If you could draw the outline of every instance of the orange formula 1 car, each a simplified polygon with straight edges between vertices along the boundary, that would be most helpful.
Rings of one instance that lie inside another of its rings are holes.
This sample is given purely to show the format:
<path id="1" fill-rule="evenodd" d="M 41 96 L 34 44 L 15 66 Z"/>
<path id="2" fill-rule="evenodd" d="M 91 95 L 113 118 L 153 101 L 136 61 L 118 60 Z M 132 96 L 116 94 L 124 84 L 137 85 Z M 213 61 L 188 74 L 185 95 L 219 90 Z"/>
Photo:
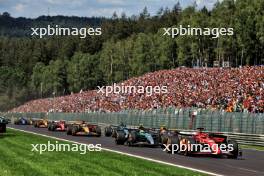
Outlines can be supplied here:
<path id="1" fill-rule="evenodd" d="M 100 137 L 101 135 L 101 129 L 98 125 L 86 123 L 87 122 L 73 122 L 75 123 L 67 124 L 67 135 L 71 135 L 75 136 L 79 135 L 84 136 L 95 136 Z"/>
<path id="2" fill-rule="evenodd" d="M 37 128 L 47 128 L 48 126 L 48 120 L 46 119 L 37 119 L 39 120 L 34 120 L 33 123 L 34 127 Z"/>

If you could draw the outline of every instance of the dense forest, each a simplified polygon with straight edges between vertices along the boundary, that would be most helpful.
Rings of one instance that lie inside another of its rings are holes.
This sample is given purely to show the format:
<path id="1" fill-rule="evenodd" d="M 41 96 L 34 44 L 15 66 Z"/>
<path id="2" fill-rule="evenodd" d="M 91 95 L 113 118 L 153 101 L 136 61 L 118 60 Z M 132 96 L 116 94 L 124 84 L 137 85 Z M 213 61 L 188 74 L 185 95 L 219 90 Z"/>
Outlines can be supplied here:
<path id="1" fill-rule="evenodd" d="M 176 3 L 174 7 L 160 9 L 155 16 L 150 16 L 146 7 L 140 14 L 129 17 L 124 13 L 119 17 L 115 12 L 111 18 L 96 18 L 55 16 L 57 17 L 43 16 L 35 19 L 19 18 L 14 18 L 8 12 L 0 13 L 0 111 L 4 111 L 21 104 L 31 99 L 64 95 L 82 90 L 94 89 L 98 86 L 119 82 L 138 75 L 163 69 L 169 69 L 181 66 L 213 66 L 213 61 L 229 61 L 234 68 L 243 65 L 264 65 L 264 0 L 225 0 L 216 3 L 213 9 L 209 10 L 205 8 L 199 9 L 195 4 L 182 10 L 180 3 Z M 102 27 L 102 36 L 91 36 L 81 40 L 78 36 L 57 37 L 47 37 L 43 39 L 33 38 L 29 35 L 30 27 L 42 27 L 49 24 L 57 24 L 61 26 L 76 27 Z M 234 27 L 234 35 L 214 38 L 210 36 L 179 36 L 173 39 L 163 35 L 162 27 L 176 27 L 180 25 L 198 27 L 227 27 Z"/>
<path id="2" fill-rule="evenodd" d="M 31 27 L 45 27 L 48 25 L 58 25 L 62 27 L 73 27 L 73 26 L 78 28 L 85 27 L 89 24 L 89 26 L 93 27 L 100 26 L 102 21 L 104 20 L 104 18 L 90 17 L 79 17 L 73 16 L 69 17 L 65 16 L 41 16 L 35 19 L 23 18 L 25 17 L 14 18 L 7 12 L 2 13 L 4 14 L 0 14 L 0 35 L 2 36 L 17 37 L 23 37 L 30 36 L 31 31 L 30 30 Z"/>

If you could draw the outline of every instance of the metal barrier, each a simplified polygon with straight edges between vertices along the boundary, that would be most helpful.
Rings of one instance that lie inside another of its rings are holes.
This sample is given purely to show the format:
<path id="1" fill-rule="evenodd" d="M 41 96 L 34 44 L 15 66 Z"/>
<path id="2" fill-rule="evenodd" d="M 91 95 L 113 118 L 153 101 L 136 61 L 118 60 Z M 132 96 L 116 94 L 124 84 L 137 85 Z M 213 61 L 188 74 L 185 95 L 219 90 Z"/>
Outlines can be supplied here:
<path id="1" fill-rule="evenodd" d="M 137 125 L 142 124 L 147 127 L 159 127 L 163 125 L 169 128 L 186 129 L 190 130 L 202 127 L 209 131 L 213 131 L 234 133 L 257 134 L 264 134 L 264 114 L 238 113 L 231 113 L 218 111 L 214 111 L 195 109 L 178 109 L 169 108 L 165 109 L 158 109 L 151 111 L 143 111 L 131 110 L 119 112 L 111 113 L 94 112 L 88 113 L 9 113 L 4 115 L 11 117 L 11 116 L 18 117 L 24 116 L 30 118 L 42 118 L 46 117 L 50 119 L 59 120 L 59 119 L 70 120 L 82 120 L 89 121 L 95 123 L 101 123 L 118 124 L 122 122 L 131 125 Z"/>
<path id="2" fill-rule="evenodd" d="M 158 128 L 163 125 L 168 128 L 175 129 L 194 130 L 199 127 L 204 127 L 207 131 L 216 132 L 223 132 L 227 134 L 232 138 L 236 139 L 241 143 L 255 145 L 260 145 L 264 146 L 264 114 L 236 113 L 230 113 L 219 111 L 213 111 L 189 108 L 190 109 L 180 109 L 169 108 L 165 109 L 156 109 L 151 111 L 147 111 L 129 110 L 116 113 L 104 113 L 100 112 L 82 113 L 8 113 L 3 115 L 10 117 L 19 117 L 24 116 L 30 118 L 47 118 L 53 120 L 66 120 L 70 121 L 75 120 L 84 120 L 93 123 L 119 124 L 122 122 L 128 125 L 132 126 L 136 126 L 142 124 L 146 127 Z"/>
<path id="3" fill-rule="evenodd" d="M 124 123 L 131 126 L 137 126 L 142 123 L 146 127 L 158 128 L 163 125 L 170 129 L 194 130 L 199 127 L 204 127 L 207 131 L 216 132 L 221 132 L 238 141 L 239 143 L 253 145 L 264 146 L 264 114 L 235 113 L 230 113 L 218 111 L 214 111 L 195 109 L 176 109 L 171 108 L 167 109 L 158 109 L 151 111 L 145 111 L 131 110 L 114 113 L 90 112 L 92 113 L 10 113 L 0 114 L 10 118 L 14 117 L 41 118 L 47 118 L 51 120 L 66 120 L 70 121 L 75 120 L 84 120 L 93 123 L 116 124 Z"/>
<path id="4" fill-rule="evenodd" d="M 264 135 L 247 134 L 239 133 L 240 134 L 230 133 L 225 134 L 229 136 L 229 138 L 236 140 L 238 143 L 246 145 L 247 145 L 264 146 Z"/>
<path id="5" fill-rule="evenodd" d="M 220 133 L 218 132 L 216 133 L 222 134 L 227 136 L 231 139 L 235 140 L 236 141 L 240 144 L 247 145 L 259 146 L 263 146 L 264 148 L 264 135 L 251 134 L 239 133 L 220 132 Z M 191 132 L 195 132 L 195 130 L 189 130 L 179 129 L 179 131 Z M 207 132 L 213 132 L 211 131 L 204 131 Z"/>

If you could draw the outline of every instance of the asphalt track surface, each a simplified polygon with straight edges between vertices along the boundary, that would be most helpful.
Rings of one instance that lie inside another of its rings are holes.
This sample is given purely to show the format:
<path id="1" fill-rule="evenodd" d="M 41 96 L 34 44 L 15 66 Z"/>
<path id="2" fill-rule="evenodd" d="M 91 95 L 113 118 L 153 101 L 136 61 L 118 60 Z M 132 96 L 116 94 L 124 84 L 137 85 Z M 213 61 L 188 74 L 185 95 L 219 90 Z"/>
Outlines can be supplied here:
<path id="1" fill-rule="evenodd" d="M 220 175 L 245 176 L 264 176 L 264 151 L 248 150 L 244 149 L 242 158 L 236 159 L 219 158 L 195 156 L 189 157 L 186 156 L 175 154 L 176 155 L 168 154 L 160 149 L 162 148 L 136 147 L 132 147 L 116 145 L 112 137 L 97 137 L 75 136 L 69 136 L 64 132 L 53 132 L 49 131 L 45 128 L 35 128 L 31 126 L 13 125 L 9 124 L 8 127 L 14 128 L 27 131 L 64 139 L 87 144 L 101 144 L 103 148 L 111 149 L 117 151 L 128 153 L 133 155 L 137 155 L 174 164 L 181 165 L 183 166 L 215 173 Z"/>

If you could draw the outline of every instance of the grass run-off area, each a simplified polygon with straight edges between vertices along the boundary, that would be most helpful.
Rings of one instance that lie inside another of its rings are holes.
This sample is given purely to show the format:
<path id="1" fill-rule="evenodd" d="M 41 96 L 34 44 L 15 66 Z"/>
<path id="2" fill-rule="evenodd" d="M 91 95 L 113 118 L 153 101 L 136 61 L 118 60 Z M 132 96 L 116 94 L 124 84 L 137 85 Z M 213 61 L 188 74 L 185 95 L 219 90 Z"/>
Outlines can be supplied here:
<path id="1" fill-rule="evenodd" d="M 47 144 L 48 140 L 53 143 L 57 142 L 53 139 L 9 129 L 6 134 L 0 134 L 0 175 L 3 176 L 72 176 L 104 175 L 106 176 L 123 175 L 129 176 L 127 175 L 140 176 L 145 175 L 162 176 L 160 175 L 168 176 L 173 175 L 178 176 L 182 176 L 205 175 L 203 174 L 180 168 L 165 165 L 145 160 L 105 151 L 95 152 L 88 152 L 84 155 L 82 155 L 78 152 L 44 152 L 42 155 L 37 152 L 31 152 L 32 148 L 31 144 Z M 65 143 L 67 142 L 59 141 L 59 143 Z"/>

